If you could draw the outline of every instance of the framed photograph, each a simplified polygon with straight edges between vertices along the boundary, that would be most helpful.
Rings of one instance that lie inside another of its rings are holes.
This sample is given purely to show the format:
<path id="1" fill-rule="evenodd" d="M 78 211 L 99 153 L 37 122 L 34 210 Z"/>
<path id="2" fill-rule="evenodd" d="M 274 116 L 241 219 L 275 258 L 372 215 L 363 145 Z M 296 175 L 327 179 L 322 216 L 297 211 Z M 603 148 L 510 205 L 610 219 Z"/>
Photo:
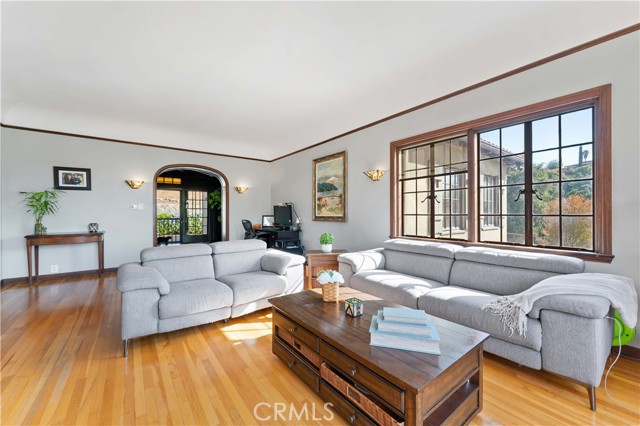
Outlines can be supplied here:
<path id="1" fill-rule="evenodd" d="M 83 168 L 59 167 L 54 166 L 54 188 L 64 190 L 91 190 L 91 170 Z"/>
<path id="2" fill-rule="evenodd" d="M 346 221 L 347 183 L 347 151 L 334 154 L 313 160 L 313 221 L 335 221 L 342 222 Z"/>

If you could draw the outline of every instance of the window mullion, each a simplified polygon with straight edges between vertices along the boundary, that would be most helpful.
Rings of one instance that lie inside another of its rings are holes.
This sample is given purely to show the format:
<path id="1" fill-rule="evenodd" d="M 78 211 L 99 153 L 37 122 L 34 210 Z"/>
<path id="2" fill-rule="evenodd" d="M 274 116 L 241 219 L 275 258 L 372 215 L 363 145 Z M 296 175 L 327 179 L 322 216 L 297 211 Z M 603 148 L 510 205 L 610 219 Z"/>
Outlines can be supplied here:
<path id="1" fill-rule="evenodd" d="M 533 246 L 533 190 L 532 186 L 533 178 L 533 165 L 532 142 L 532 121 L 524 122 L 525 130 L 525 199 L 525 246 Z"/>

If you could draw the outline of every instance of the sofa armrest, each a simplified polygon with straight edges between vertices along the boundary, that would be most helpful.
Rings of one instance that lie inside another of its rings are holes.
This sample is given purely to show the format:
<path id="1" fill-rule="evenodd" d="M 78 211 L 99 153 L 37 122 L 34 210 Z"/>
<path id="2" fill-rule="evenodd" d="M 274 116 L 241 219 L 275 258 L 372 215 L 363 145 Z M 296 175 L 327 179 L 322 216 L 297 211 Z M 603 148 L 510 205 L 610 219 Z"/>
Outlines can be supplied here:
<path id="1" fill-rule="evenodd" d="M 343 267 L 348 266 L 353 274 L 361 271 L 377 269 L 383 269 L 385 265 L 385 258 L 383 254 L 383 248 L 371 250 L 344 254 L 339 255 L 337 259 L 339 263 L 339 266 Z"/>
<path id="2" fill-rule="evenodd" d="M 261 260 L 261 270 L 271 272 L 284 276 L 288 268 L 304 264 L 305 260 L 303 256 L 292 254 L 277 250 L 268 250 Z"/>
<path id="3" fill-rule="evenodd" d="M 164 295 L 169 294 L 170 288 L 168 281 L 156 269 L 149 267 L 144 267 L 137 263 L 128 263 L 122 265 L 118 268 L 116 282 L 118 290 L 122 292 L 145 289 L 157 289 L 160 295 Z"/>
<path id="4" fill-rule="evenodd" d="M 610 302 L 607 298 L 599 296 L 583 295 L 550 295 L 541 298 L 534 302 L 531 310 L 528 314 L 529 317 L 539 319 L 541 310 L 550 310 L 574 315 L 586 318 L 597 319 L 601 319 L 607 316 L 611 310 Z"/>

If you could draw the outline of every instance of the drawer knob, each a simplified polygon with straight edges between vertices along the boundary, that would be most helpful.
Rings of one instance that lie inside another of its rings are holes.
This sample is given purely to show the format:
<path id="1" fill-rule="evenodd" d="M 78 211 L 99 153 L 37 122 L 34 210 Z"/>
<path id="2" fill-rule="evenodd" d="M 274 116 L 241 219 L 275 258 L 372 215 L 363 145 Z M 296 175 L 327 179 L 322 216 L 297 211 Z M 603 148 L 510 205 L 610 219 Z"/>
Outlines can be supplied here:
<path id="1" fill-rule="evenodd" d="M 291 331 L 291 333 L 295 332 L 296 328 L 294 327 L 292 327 L 288 329 L 290 333 Z"/>
<path id="2" fill-rule="evenodd" d="M 290 361 L 288 364 L 289 367 L 294 367 L 295 365 L 295 361 Z"/>
<path id="3" fill-rule="evenodd" d="M 353 370 L 352 368 L 350 372 L 352 376 L 355 376 L 357 372 L 358 371 L 354 368 Z"/>
<path id="4" fill-rule="evenodd" d="M 355 414 L 352 414 L 352 415 L 347 418 L 349 419 L 347 419 L 349 423 L 354 423 L 356 419 L 356 418 Z"/>

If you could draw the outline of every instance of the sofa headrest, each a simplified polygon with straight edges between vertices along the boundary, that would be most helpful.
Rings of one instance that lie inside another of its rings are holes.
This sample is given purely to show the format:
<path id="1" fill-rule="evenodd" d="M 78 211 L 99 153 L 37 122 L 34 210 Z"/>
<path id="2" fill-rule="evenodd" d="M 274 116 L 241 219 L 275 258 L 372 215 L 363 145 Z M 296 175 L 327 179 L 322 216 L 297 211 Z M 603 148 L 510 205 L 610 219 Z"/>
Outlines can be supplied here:
<path id="1" fill-rule="evenodd" d="M 144 249 L 141 251 L 140 256 L 141 262 L 147 262 L 155 260 L 159 260 L 189 257 L 207 255 L 211 256 L 211 248 L 205 244 L 185 244 L 187 245 L 163 246 L 153 247 Z"/>
<path id="2" fill-rule="evenodd" d="M 244 252 L 248 251 L 259 250 L 266 250 L 267 245 L 264 241 L 256 239 L 251 239 L 247 240 L 225 241 L 218 242 L 210 244 L 210 246 L 214 255 L 230 253 Z"/>
<path id="3" fill-rule="evenodd" d="M 467 247 L 460 250 L 455 253 L 455 259 L 487 264 L 549 272 L 562 274 L 573 273 L 579 273 L 584 271 L 584 261 L 580 259 L 572 257 L 512 250 L 507 250 L 479 247 Z"/>
<path id="4" fill-rule="evenodd" d="M 448 258 L 454 258 L 454 254 L 459 250 L 462 249 L 462 246 L 448 243 L 422 241 L 418 241 L 399 239 L 392 239 L 384 242 L 382 247 L 386 250 L 392 250 L 423 254 Z"/>

